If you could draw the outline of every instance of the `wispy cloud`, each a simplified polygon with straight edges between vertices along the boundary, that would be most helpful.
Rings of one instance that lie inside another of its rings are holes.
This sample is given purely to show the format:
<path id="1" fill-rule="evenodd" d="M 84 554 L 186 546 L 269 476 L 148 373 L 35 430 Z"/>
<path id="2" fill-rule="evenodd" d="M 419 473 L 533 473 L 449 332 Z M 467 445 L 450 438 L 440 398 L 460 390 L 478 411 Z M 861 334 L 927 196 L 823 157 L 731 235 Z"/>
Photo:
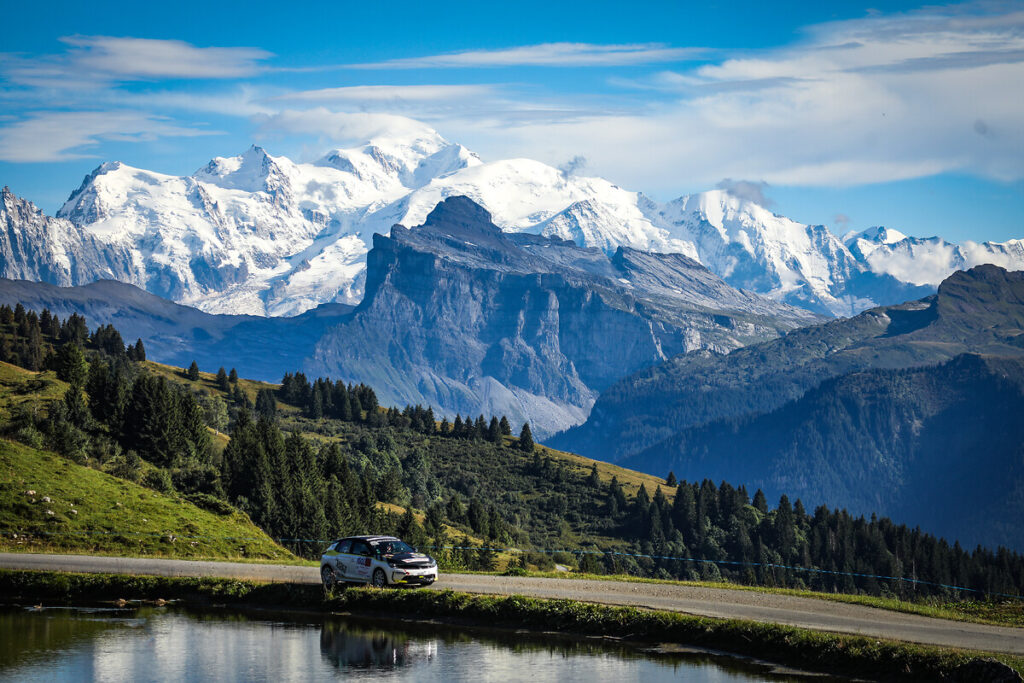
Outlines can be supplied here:
<path id="1" fill-rule="evenodd" d="M 165 119 L 135 112 L 109 112 L 41 112 L 0 128 L 0 160 L 16 162 L 44 162 L 63 161 L 94 157 L 87 149 L 103 141 L 149 141 L 164 137 L 189 137 L 216 134 L 216 132 L 179 126 Z"/>
<path id="2" fill-rule="evenodd" d="M 420 102 L 441 102 L 494 96 L 496 90 L 495 86 L 489 85 L 364 85 L 299 91 L 277 96 L 274 100 L 317 103 L 392 103 L 405 101 Z"/>
<path id="3" fill-rule="evenodd" d="M 344 112 L 332 111 L 322 106 L 305 110 L 288 109 L 271 114 L 256 115 L 253 119 L 262 135 L 284 134 L 309 136 L 317 139 L 324 145 L 361 142 L 381 137 L 399 137 L 410 138 L 435 136 L 435 131 L 422 122 L 407 117 L 386 113 Z"/>
<path id="4" fill-rule="evenodd" d="M 176 79 L 224 79 L 251 76 L 262 70 L 262 62 L 272 56 L 268 51 L 249 47 L 198 47 L 184 41 L 102 36 L 66 36 L 59 40 L 70 49 L 56 55 L 27 57 L 9 54 L 0 56 L 0 73 L 12 84 L 32 87 L 78 89 L 98 87 L 118 81 Z"/>
<path id="5" fill-rule="evenodd" d="M 710 51 L 704 48 L 674 47 L 660 43 L 620 44 L 603 44 L 561 42 L 490 50 L 474 50 L 418 57 L 387 60 L 379 62 L 348 65 L 352 68 L 367 69 L 469 68 L 527 66 L 563 67 L 589 67 L 634 65 L 686 61 L 706 56 Z"/>

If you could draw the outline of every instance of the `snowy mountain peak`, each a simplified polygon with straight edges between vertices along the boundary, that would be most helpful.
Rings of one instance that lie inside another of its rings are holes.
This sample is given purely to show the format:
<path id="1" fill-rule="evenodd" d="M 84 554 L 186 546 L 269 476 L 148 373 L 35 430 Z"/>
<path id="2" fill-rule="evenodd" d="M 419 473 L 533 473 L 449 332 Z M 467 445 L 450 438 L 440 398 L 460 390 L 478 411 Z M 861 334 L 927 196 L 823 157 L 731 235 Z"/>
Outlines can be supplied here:
<path id="1" fill-rule="evenodd" d="M 283 167 L 292 163 L 284 158 L 276 158 L 269 155 L 263 147 L 253 145 L 243 153 L 234 157 L 215 157 L 204 167 L 196 171 L 192 177 L 197 180 L 215 185 L 227 189 L 234 189 L 249 192 L 272 191 L 287 183 L 287 173 Z"/>
<path id="2" fill-rule="evenodd" d="M 890 245 L 895 244 L 907 239 L 906 235 L 896 230 L 882 226 L 878 226 L 870 228 L 859 233 L 854 233 L 846 237 L 843 241 L 849 245 L 854 243 L 858 240 L 867 240 L 876 244 L 885 244 Z"/>

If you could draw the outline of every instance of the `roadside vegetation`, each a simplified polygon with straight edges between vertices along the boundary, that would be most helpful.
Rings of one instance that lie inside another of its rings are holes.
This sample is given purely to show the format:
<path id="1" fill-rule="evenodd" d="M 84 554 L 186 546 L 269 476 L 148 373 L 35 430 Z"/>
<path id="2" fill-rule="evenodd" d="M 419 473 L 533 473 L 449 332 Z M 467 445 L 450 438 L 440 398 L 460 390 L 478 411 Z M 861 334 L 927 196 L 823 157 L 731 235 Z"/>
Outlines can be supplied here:
<path id="1" fill-rule="evenodd" d="M 520 596 L 492 597 L 445 591 L 381 590 L 355 587 L 326 597 L 316 585 L 268 584 L 232 580 L 38 572 L 0 571 L 0 594 L 25 602 L 78 603 L 89 601 L 142 600 L 180 601 L 184 605 L 206 606 L 210 605 L 274 607 L 379 616 L 400 615 L 408 619 L 434 619 L 465 626 L 551 631 L 578 636 L 596 636 L 640 644 L 672 644 L 709 649 L 753 657 L 806 670 L 872 679 L 916 681 L 957 681 L 1002 680 L 995 674 L 1006 676 L 1024 670 L 1024 660 L 1014 657 L 915 645 L 872 638 L 816 632 L 793 627 L 692 616 L 678 613 L 596 605 L 568 600 L 545 600 Z"/>
<path id="2" fill-rule="evenodd" d="M 147 361 L 142 341 L 127 345 L 110 325 L 91 331 L 79 315 L 61 321 L 49 313 L 0 308 L 0 434 L 42 453 L 131 482 L 170 499 L 188 501 L 205 511 L 235 510 L 296 555 L 317 558 L 326 540 L 353 533 L 394 533 L 434 554 L 446 571 L 553 571 L 557 564 L 580 573 L 715 582 L 879 597 L 911 603 L 930 597 L 943 602 L 982 594 L 1024 594 L 1024 557 L 1006 550 L 966 549 L 883 518 L 860 518 L 824 507 L 811 511 L 784 496 L 774 506 L 760 493 L 706 480 L 699 483 L 656 478 L 532 444 L 527 425 L 512 425 L 502 416 L 438 419 L 428 406 L 382 407 L 371 387 L 288 373 L 279 385 L 244 380 L 244 369 L 171 368 Z M 0 531 L 6 534 L 31 531 L 30 521 L 11 517 Z M 909 577 L 917 583 L 880 577 Z M 184 530 L 160 529 L 184 537 Z"/>

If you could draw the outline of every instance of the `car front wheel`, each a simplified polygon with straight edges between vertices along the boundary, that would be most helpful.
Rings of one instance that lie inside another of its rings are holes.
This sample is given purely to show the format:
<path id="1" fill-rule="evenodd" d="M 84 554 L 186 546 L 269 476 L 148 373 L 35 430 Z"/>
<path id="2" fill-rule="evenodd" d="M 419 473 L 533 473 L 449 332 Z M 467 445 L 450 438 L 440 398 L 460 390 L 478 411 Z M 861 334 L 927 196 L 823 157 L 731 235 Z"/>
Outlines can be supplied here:
<path id="1" fill-rule="evenodd" d="M 378 568 L 373 572 L 372 579 L 372 585 L 377 588 L 383 588 L 387 586 L 387 579 L 385 574 L 382 569 Z"/>
<path id="2" fill-rule="evenodd" d="M 333 570 L 327 566 L 321 568 L 321 575 L 323 587 L 325 591 L 332 591 L 336 586 L 336 579 Z"/>

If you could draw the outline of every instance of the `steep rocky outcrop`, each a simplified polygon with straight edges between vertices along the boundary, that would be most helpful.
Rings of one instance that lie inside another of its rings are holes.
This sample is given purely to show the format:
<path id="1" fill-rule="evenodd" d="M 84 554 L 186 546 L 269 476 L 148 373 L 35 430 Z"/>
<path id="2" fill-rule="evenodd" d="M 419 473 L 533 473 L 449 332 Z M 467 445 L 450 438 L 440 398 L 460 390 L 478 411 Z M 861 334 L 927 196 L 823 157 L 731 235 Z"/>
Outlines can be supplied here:
<path id="1" fill-rule="evenodd" d="M 39 280 L 63 286 L 77 285 L 94 281 L 98 278 L 130 280 L 132 276 L 130 259 L 126 251 L 106 246 L 65 219 L 49 217 L 33 204 L 16 196 L 5 185 L 0 192 L 0 278 Z"/>
<path id="2" fill-rule="evenodd" d="M 598 248 L 581 248 L 571 241 L 528 234 L 503 233 L 483 208 L 464 197 L 451 197 L 438 205 L 421 226 L 411 229 L 395 225 L 390 236 L 376 235 L 368 259 L 365 299 L 350 318 L 321 338 L 309 368 L 315 373 L 372 384 L 385 402 L 430 404 L 446 412 L 507 414 L 516 421 L 530 420 L 539 436 L 583 421 L 597 393 L 622 376 L 680 353 L 701 349 L 724 352 L 818 320 L 813 314 L 731 287 L 694 260 L 679 254 L 652 254 L 621 247 L 610 257 Z"/>

